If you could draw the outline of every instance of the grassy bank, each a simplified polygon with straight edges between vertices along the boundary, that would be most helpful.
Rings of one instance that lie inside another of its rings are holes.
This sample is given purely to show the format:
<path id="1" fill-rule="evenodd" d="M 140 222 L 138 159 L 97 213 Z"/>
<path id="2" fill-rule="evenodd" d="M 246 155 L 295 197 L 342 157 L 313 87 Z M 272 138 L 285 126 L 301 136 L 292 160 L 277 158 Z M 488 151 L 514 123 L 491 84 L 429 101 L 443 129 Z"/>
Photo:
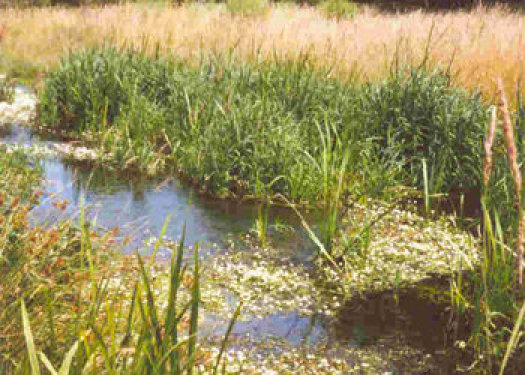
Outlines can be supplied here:
<path id="1" fill-rule="evenodd" d="M 136 167 L 153 172 L 167 167 L 177 169 L 203 188 L 215 194 L 254 195 L 281 193 L 297 201 L 330 200 L 339 179 L 346 186 L 337 194 L 366 195 L 384 197 L 389 195 L 389 189 L 400 184 L 422 188 L 425 177 L 429 193 L 476 190 L 480 187 L 481 141 L 487 113 L 480 97 L 450 86 L 446 76 L 421 69 L 395 72 L 379 84 L 357 85 L 313 73 L 305 63 L 245 65 L 222 59 L 209 59 L 195 69 L 171 59 L 151 58 L 137 52 L 119 51 L 111 48 L 92 50 L 66 57 L 57 70 L 49 74 L 40 95 L 39 124 L 51 129 L 68 131 L 105 149 L 120 166 Z M 424 160 L 428 160 L 427 175 L 423 175 Z"/>
<path id="2" fill-rule="evenodd" d="M 198 64 L 200 57 L 212 53 L 224 54 L 232 51 L 244 61 L 273 60 L 302 60 L 307 56 L 309 65 L 322 69 L 331 67 L 333 75 L 346 78 L 351 77 L 363 81 L 382 79 L 395 65 L 418 65 L 425 60 L 434 67 L 450 68 L 454 84 L 473 90 L 480 89 L 488 99 L 495 93 L 493 78 L 501 75 L 510 91 L 524 75 L 523 43 L 524 23 L 522 14 L 498 8 L 436 14 L 420 12 L 394 15 L 365 10 L 352 19 L 336 20 L 325 16 L 321 9 L 274 5 L 266 15 L 251 17 L 232 16 L 224 6 L 191 4 L 180 7 L 158 5 L 125 5 L 94 9 L 0 9 L 0 25 L 4 25 L 6 30 L 0 43 L 3 58 L 14 62 L 13 68 L 31 71 L 34 65 L 44 68 L 56 65 L 64 51 L 93 46 L 109 41 L 117 45 L 127 45 L 139 48 L 146 44 L 150 52 L 154 52 L 157 47 Z"/>

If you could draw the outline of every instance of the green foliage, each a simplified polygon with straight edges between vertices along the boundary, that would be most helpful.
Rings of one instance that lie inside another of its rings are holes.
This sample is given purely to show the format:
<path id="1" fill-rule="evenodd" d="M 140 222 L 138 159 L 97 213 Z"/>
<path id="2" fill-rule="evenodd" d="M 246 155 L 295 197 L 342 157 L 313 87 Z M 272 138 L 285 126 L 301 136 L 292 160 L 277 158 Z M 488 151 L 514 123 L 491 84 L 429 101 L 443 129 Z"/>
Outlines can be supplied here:
<path id="1" fill-rule="evenodd" d="M 521 255 L 515 250 L 521 226 L 520 221 L 524 210 L 517 196 L 518 208 L 513 197 L 515 193 L 508 171 L 508 156 L 502 144 L 501 135 L 496 131 L 496 141 L 490 145 L 494 152 L 491 159 L 496 168 L 490 176 L 494 181 L 488 181 L 481 194 L 481 203 L 482 213 L 480 233 L 480 248 L 481 260 L 475 272 L 465 276 L 460 273 L 452 283 L 452 303 L 461 314 L 466 311 L 473 316 L 470 344 L 480 362 L 475 369 L 480 373 L 505 373 L 505 368 L 511 367 L 508 371 L 512 373 L 518 368 L 522 368 L 525 349 L 522 339 L 524 332 L 524 321 L 525 307 L 523 290 L 516 277 L 516 258 Z M 523 151 L 522 145 L 523 125 L 521 117 L 521 101 L 518 96 L 518 111 L 515 125 L 517 129 L 518 150 Z M 511 358 L 517 360 L 517 364 L 510 362 Z M 518 159 L 524 157 L 518 153 Z"/>
<path id="2" fill-rule="evenodd" d="M 100 283 L 90 277 L 96 284 L 90 299 L 86 301 L 89 313 L 85 319 L 77 320 L 75 324 L 79 337 L 63 355 L 60 368 L 56 371 L 49 356 L 37 350 L 30 324 L 30 319 L 23 300 L 21 304 L 22 321 L 28 356 L 17 366 L 15 373 L 28 373 L 26 365 L 29 361 L 30 373 L 39 375 L 41 366 L 46 367 L 51 374 L 64 375 L 104 373 L 113 374 L 125 373 L 156 374 L 173 374 L 192 373 L 195 366 L 204 364 L 196 359 L 198 352 L 197 324 L 200 299 L 199 282 L 198 249 L 195 250 L 190 301 L 186 301 L 181 291 L 182 279 L 189 276 L 186 272 L 186 266 L 182 266 L 182 253 L 184 249 L 184 237 L 177 250 L 173 254 L 169 276 L 168 301 L 167 305 L 156 296 L 150 272 L 138 254 L 140 281 L 136 283 L 131 297 L 121 298 L 118 293 L 113 293 L 104 282 Z M 217 359 L 214 363 L 209 362 L 204 366 L 216 373 L 234 323 L 240 312 L 240 305 L 235 312 L 229 325 Z M 180 327 L 187 318 L 190 322 L 187 338 L 181 338 L 177 335 Z M 58 353 L 52 353 L 51 358 L 56 358 Z M 59 316 L 52 316 L 53 320 Z"/>
<path id="3" fill-rule="evenodd" d="M 321 10 L 325 13 L 327 17 L 331 17 L 339 20 L 347 18 L 352 18 L 356 16 L 359 12 L 359 5 L 353 2 L 346 0 L 327 0 L 320 3 Z"/>
<path id="4" fill-rule="evenodd" d="M 481 174 L 482 150 L 481 144 L 484 134 L 484 129 L 488 119 L 488 113 L 479 96 L 469 95 L 466 91 L 451 87 L 448 78 L 444 75 L 429 75 L 420 70 L 412 70 L 408 78 L 395 74 L 383 84 L 367 86 L 364 91 L 363 112 L 372 115 L 363 117 L 363 126 L 366 136 L 375 136 L 379 140 L 377 152 L 384 155 L 387 159 L 400 161 L 409 173 L 411 185 L 423 188 L 423 179 L 426 175 L 429 194 L 454 190 L 479 189 Z M 427 173 L 423 173 L 422 159 L 426 159 Z"/>
<path id="5" fill-rule="evenodd" d="M 521 339 L 523 335 L 523 303 L 522 294 L 516 289 L 514 273 L 515 265 L 515 257 L 511 249 L 512 241 L 503 231 L 497 213 L 491 215 L 488 210 L 484 208 L 483 213 L 483 225 L 481 243 L 481 260 L 475 272 L 467 274 L 459 273 L 452 282 L 452 304 L 460 313 L 467 314 L 472 317 L 471 335 L 469 339 L 469 344 L 478 360 L 471 373 L 503 373 L 505 366 L 516 368 L 509 359 L 513 358 L 518 359 L 523 355 L 524 349 Z M 515 356 L 511 357 L 513 351 Z"/>
<path id="6" fill-rule="evenodd" d="M 261 14 L 267 11 L 269 7 L 269 0 L 226 0 L 226 6 L 229 12 L 233 14 L 244 15 L 256 15 Z"/>
<path id="7" fill-rule="evenodd" d="M 389 187 L 407 183 L 422 189 L 422 158 L 427 160 L 429 194 L 457 189 L 480 188 L 481 142 L 487 114 L 479 96 L 451 87 L 446 76 L 418 70 L 393 74 L 383 82 L 359 87 L 324 77 L 322 73 L 314 73 L 305 63 L 265 63 L 257 66 L 236 64 L 230 58 L 205 61 L 195 69 L 166 58 L 150 58 L 140 53 L 101 48 L 66 56 L 57 70 L 49 74 L 40 96 L 39 117 L 42 125 L 62 128 L 82 136 L 91 133 L 119 164 L 153 171 L 167 167 L 175 168 L 200 186 L 216 194 L 257 194 L 257 183 L 271 186 L 269 193 L 281 193 L 295 200 L 314 201 L 330 193 L 321 182 L 325 180 L 324 159 L 330 151 L 330 162 L 340 163 L 346 153 L 349 161 L 343 176 L 343 194 L 381 196 Z M 325 132 L 318 129 L 330 129 L 330 140 L 325 139 Z"/>

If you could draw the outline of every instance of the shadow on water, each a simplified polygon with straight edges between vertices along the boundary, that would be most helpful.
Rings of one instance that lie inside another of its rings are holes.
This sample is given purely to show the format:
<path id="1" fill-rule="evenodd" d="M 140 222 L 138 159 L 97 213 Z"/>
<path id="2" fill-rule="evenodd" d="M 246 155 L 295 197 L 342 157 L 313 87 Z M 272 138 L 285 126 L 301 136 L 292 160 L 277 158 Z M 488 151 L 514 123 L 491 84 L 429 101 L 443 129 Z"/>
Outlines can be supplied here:
<path id="1" fill-rule="evenodd" d="M 465 316 L 458 315 L 450 306 L 450 301 L 444 298 L 444 291 L 449 289 L 448 279 L 444 278 L 427 280 L 413 286 L 395 291 L 391 290 L 368 294 L 363 297 L 357 297 L 348 301 L 338 313 L 335 324 L 331 327 L 334 342 L 347 343 L 348 345 L 363 346 L 374 344 L 378 342 L 401 342 L 431 355 L 438 360 L 439 368 L 446 374 L 454 373 L 457 363 L 469 363 L 467 354 L 454 349 L 454 343 L 459 340 L 467 340 L 470 333 L 470 325 Z"/>

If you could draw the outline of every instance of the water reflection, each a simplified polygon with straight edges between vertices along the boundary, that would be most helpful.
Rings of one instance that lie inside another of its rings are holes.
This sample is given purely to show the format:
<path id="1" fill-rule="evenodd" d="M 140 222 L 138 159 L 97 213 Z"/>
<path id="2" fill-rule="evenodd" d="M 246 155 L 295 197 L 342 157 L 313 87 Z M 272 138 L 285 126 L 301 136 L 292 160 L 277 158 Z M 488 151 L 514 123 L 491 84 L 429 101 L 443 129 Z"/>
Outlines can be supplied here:
<path id="1" fill-rule="evenodd" d="M 108 229 L 119 227 L 122 235 L 131 237 L 132 241 L 129 250 L 142 246 L 148 238 L 158 236 L 166 219 L 171 217 L 165 236 L 171 239 L 178 239 L 186 223 L 186 241 L 191 244 L 197 242 L 208 244 L 214 243 L 222 244 L 227 234 L 236 234 L 245 232 L 253 226 L 257 213 L 256 206 L 233 201 L 212 199 L 193 194 L 191 188 L 173 178 L 163 179 L 153 179 L 142 176 L 109 169 L 92 163 L 67 161 L 57 158 L 47 158 L 40 161 L 45 181 L 44 186 L 45 197 L 40 205 L 32 211 L 32 223 L 41 225 L 52 224 L 66 217 L 77 217 L 83 200 L 88 213 L 88 218 L 98 226 Z M 58 141 L 46 137 L 41 137 L 32 133 L 29 128 L 11 125 L 3 128 L 0 134 L 3 143 L 26 145 L 42 145 L 50 147 Z M 294 222 L 294 214 L 288 209 L 274 209 L 270 214 L 270 222 L 277 220 L 282 223 Z M 60 200 L 66 200 L 70 203 L 63 212 L 52 204 Z"/>

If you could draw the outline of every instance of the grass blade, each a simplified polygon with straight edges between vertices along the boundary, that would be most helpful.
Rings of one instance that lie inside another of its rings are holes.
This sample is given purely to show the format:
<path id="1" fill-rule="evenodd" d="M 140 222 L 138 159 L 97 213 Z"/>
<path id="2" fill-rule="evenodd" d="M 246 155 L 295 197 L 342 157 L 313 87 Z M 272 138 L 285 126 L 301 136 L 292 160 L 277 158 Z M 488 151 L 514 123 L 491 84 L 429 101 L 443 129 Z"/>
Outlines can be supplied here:
<path id="1" fill-rule="evenodd" d="M 58 375 L 68 375 L 70 372 L 71 365 L 73 358 L 75 355 L 78 349 L 79 343 L 77 340 L 72 347 L 70 349 L 66 355 L 66 356 L 59 370 Z"/>
<path id="2" fill-rule="evenodd" d="M 242 301 L 237 307 L 231 319 L 224 338 L 222 342 L 221 348 L 217 358 L 217 361 L 214 370 L 213 374 L 216 375 L 219 367 L 222 356 L 227 347 L 229 337 L 233 329 L 233 327 L 240 313 L 242 305 Z"/>
<path id="3" fill-rule="evenodd" d="M 31 369 L 33 375 L 39 375 L 41 374 L 38 362 L 37 354 L 31 329 L 28 315 L 24 301 L 22 299 L 21 303 L 22 317 L 24 332 L 27 348 Z"/>
<path id="4" fill-rule="evenodd" d="M 195 246 L 194 255 L 194 276 L 192 292 L 192 302 L 190 320 L 189 335 L 188 350 L 189 364 L 188 373 L 191 374 L 193 373 L 193 367 L 196 345 L 197 334 L 198 328 L 198 320 L 199 308 L 200 296 L 199 273 L 199 246 L 198 242 Z"/>
<path id="5" fill-rule="evenodd" d="M 172 345 L 177 346 L 178 342 L 177 326 L 178 320 L 175 316 L 176 315 L 177 293 L 179 288 L 181 276 L 181 270 L 182 264 L 186 230 L 186 224 L 184 224 L 182 235 L 176 255 L 176 261 L 174 261 L 174 256 L 172 256 L 171 262 L 169 295 L 168 306 L 165 319 L 165 325 L 167 334 L 171 341 L 165 340 Z M 170 354 L 170 364 L 171 374 L 178 374 L 180 371 L 180 362 L 178 352 L 178 350 L 173 350 Z"/>
<path id="6" fill-rule="evenodd" d="M 57 371 L 54 368 L 49 360 L 43 352 L 38 352 L 38 354 L 42 363 L 45 365 L 49 372 L 53 375 L 58 375 Z"/>
<path id="7" fill-rule="evenodd" d="M 524 302 L 519 313 L 512 332 L 511 337 L 507 345 L 506 351 L 500 368 L 499 375 L 503 375 L 506 366 L 512 352 L 517 345 L 518 341 L 518 337 L 520 330 L 521 325 L 522 325 L 525 314 L 525 302 Z"/>

